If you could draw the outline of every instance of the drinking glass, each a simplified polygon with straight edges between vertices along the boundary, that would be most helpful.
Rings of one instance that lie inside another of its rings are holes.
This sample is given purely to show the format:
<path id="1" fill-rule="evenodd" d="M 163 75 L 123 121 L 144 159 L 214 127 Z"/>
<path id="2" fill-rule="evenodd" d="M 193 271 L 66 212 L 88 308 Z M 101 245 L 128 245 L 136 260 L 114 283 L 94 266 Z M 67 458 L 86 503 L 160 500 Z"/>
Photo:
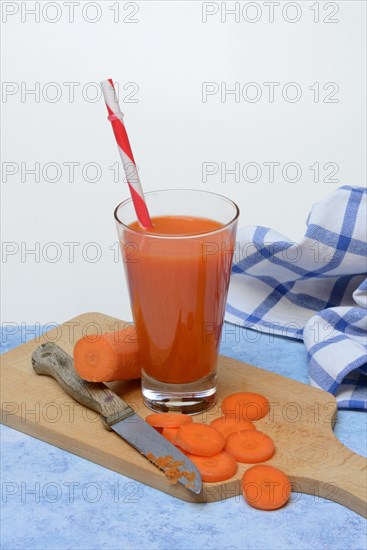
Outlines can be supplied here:
<path id="1" fill-rule="evenodd" d="M 230 275 L 239 210 L 235 203 L 223 196 L 210 192 L 195 190 L 163 190 L 146 193 L 145 197 L 152 221 L 157 230 L 146 230 L 139 226 L 131 198 L 124 201 L 115 208 L 115 217 L 129 291 L 133 318 L 135 323 L 142 370 L 141 384 L 144 403 L 154 411 L 173 411 L 192 414 L 208 409 L 214 404 L 217 384 L 216 368 Z M 185 226 L 188 221 L 189 231 L 177 233 L 177 221 Z M 158 232 L 163 219 L 166 228 L 164 233 Z M 172 234 L 169 228 L 172 223 Z"/>

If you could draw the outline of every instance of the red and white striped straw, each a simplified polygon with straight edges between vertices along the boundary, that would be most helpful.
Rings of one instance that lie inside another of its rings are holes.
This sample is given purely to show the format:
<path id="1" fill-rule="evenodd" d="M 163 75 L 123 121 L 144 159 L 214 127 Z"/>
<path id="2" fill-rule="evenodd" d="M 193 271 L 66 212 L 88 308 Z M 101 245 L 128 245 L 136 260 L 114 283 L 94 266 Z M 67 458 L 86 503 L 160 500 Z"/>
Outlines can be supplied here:
<path id="1" fill-rule="evenodd" d="M 108 120 L 111 122 L 120 155 L 123 165 L 126 177 L 138 220 L 143 228 L 151 228 L 152 224 L 145 200 L 139 177 L 138 172 L 123 120 L 124 115 L 121 111 L 112 78 L 101 82 L 101 85 L 108 113 Z"/>

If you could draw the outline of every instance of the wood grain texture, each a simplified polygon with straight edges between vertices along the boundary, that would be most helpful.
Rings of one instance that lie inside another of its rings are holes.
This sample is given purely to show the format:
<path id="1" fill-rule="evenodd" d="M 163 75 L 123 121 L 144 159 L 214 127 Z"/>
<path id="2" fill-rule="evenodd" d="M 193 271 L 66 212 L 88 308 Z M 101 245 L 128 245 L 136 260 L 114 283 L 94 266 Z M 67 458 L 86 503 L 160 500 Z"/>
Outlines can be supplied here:
<path id="1" fill-rule="evenodd" d="M 37 347 L 33 353 L 31 359 L 34 370 L 37 374 L 50 376 L 56 379 L 65 392 L 78 402 L 95 411 L 100 414 L 105 427 L 108 429 L 114 424 L 134 414 L 133 409 L 103 383 L 95 383 L 82 380 L 76 372 L 74 368 L 72 357 L 56 344 L 52 342 L 46 342 Z"/>
<path id="2" fill-rule="evenodd" d="M 200 495 L 195 495 L 180 485 L 170 485 L 163 473 L 141 456 L 115 433 L 105 430 L 100 421 L 100 416 L 72 400 L 52 378 L 36 376 L 31 363 L 31 355 L 39 345 L 48 341 L 55 342 L 68 353 L 72 355 L 74 343 L 93 326 L 107 332 L 121 328 L 127 323 L 99 313 L 89 313 L 77 317 L 35 340 L 22 345 L 2 356 L 2 392 L 1 399 L 2 423 L 26 433 L 184 500 L 195 502 L 213 502 L 241 494 L 241 476 L 250 465 L 240 464 L 236 475 L 229 481 L 205 485 Z M 337 409 L 335 398 L 329 393 L 226 357 L 220 357 L 218 367 L 218 403 L 212 410 L 195 416 L 194 420 L 208 423 L 220 415 L 220 403 L 226 395 L 238 391 L 253 391 L 266 395 L 271 403 L 271 410 L 268 416 L 256 422 L 257 428 L 271 436 L 276 443 L 276 454 L 267 463 L 282 469 L 291 478 L 293 490 L 338 502 L 366 518 L 367 480 L 366 459 L 345 447 L 335 436 L 332 429 L 336 419 Z M 111 383 L 107 385 L 140 415 L 144 417 L 151 412 L 143 405 L 138 381 L 132 382 Z"/>

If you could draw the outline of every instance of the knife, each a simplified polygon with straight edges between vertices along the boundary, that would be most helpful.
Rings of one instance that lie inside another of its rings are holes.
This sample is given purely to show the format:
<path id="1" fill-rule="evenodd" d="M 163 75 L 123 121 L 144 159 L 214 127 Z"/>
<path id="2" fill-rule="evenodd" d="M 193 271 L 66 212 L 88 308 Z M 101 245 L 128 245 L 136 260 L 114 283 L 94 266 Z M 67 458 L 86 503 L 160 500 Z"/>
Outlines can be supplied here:
<path id="1" fill-rule="evenodd" d="M 167 477 L 175 479 L 187 488 L 197 494 L 201 493 L 202 485 L 201 476 L 196 466 L 172 444 L 134 412 L 132 408 L 104 384 L 88 382 L 80 378 L 74 368 L 72 357 L 54 343 L 48 342 L 39 346 L 32 354 L 32 364 L 36 373 L 40 375 L 48 375 L 56 379 L 65 392 L 78 402 L 95 411 L 101 415 L 104 427 L 115 432 L 163 471 Z"/>

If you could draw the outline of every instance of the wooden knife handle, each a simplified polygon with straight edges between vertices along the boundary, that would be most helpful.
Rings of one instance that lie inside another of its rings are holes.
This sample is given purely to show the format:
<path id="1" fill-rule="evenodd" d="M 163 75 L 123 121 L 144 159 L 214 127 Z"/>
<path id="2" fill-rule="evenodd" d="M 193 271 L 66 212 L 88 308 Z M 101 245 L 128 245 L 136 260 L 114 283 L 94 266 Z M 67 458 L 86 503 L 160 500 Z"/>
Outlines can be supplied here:
<path id="1" fill-rule="evenodd" d="M 56 379 L 65 392 L 69 394 L 75 400 L 89 408 L 101 414 L 103 424 L 108 430 L 114 424 L 134 414 L 134 410 L 126 403 L 106 386 L 102 383 L 98 383 L 88 382 L 80 378 L 74 369 L 73 360 L 67 353 L 54 343 L 47 342 L 39 346 L 32 354 L 32 364 L 36 373 L 42 375 L 48 375 Z"/>

